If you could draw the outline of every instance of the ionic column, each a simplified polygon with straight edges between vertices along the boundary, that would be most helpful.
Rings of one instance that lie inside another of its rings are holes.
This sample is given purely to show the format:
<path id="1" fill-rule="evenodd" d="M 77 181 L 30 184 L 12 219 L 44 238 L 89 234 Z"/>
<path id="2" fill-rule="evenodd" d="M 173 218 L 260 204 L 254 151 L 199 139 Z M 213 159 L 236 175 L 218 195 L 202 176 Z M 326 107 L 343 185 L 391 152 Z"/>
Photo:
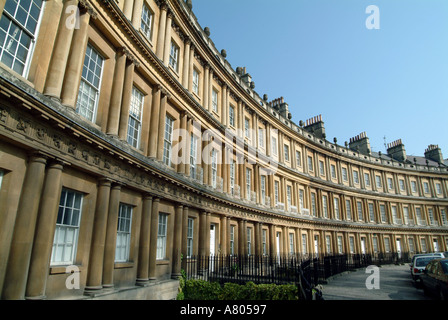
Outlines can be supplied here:
<path id="1" fill-rule="evenodd" d="M 133 7 L 132 20 L 132 25 L 133 25 L 135 29 L 139 30 L 141 26 L 141 21 L 143 5 L 143 0 L 135 0 L 134 3 Z M 127 2 L 131 2 L 128 0 L 127 0 Z"/>
<path id="2" fill-rule="evenodd" d="M 97 196 L 92 237 L 89 259 L 89 265 L 87 273 L 87 278 L 85 290 L 85 294 L 89 295 L 93 295 L 96 293 L 101 292 L 102 288 L 102 277 L 103 271 L 104 253 L 106 237 L 107 219 L 109 206 L 111 183 L 111 181 L 107 179 L 101 179 L 98 184 Z"/>
<path id="3" fill-rule="evenodd" d="M 127 137 L 129 117 L 130 111 L 129 113 L 132 97 L 133 83 L 134 75 L 134 71 L 138 64 L 135 60 L 132 60 L 127 63 L 124 75 L 123 89 L 123 93 L 122 95 L 120 116 L 118 136 L 120 140 L 127 141 Z M 143 116 L 145 113 L 142 109 Z"/>
<path id="4" fill-rule="evenodd" d="M 188 88 L 189 77 L 190 63 L 190 49 L 191 41 L 188 37 L 185 41 L 184 48 L 184 59 L 182 77 L 182 84 L 184 88 Z"/>
<path id="5" fill-rule="evenodd" d="M 138 263 L 137 272 L 136 285 L 143 286 L 147 285 L 149 278 L 149 262 L 150 240 L 151 217 L 152 209 L 152 201 L 153 199 L 151 195 L 144 195 L 143 198 L 142 213 L 140 229 L 139 248 Z"/>
<path id="6" fill-rule="evenodd" d="M 31 257 L 25 299 L 44 299 L 48 272 L 51 256 L 55 230 L 58 213 L 58 208 L 61 192 L 61 181 L 63 166 L 61 162 L 57 161 L 52 163 L 48 166 L 44 183 L 36 226 L 36 230 Z"/>
<path id="7" fill-rule="evenodd" d="M 203 81 L 203 108 L 209 111 L 210 111 L 209 104 L 209 91 L 210 65 L 206 64 L 205 69 Z"/>
<path id="8" fill-rule="evenodd" d="M 158 110 L 159 121 L 158 122 L 158 131 L 157 152 L 157 160 L 162 161 L 163 159 L 163 152 L 164 140 L 165 128 L 166 106 L 168 98 L 168 95 L 166 91 L 163 91 L 160 103 L 160 110 Z"/>
<path id="9" fill-rule="evenodd" d="M 10 250 L 8 263 L 6 269 L 5 278 L 3 288 L 2 299 L 11 300 L 18 300 L 24 298 L 29 269 L 33 243 L 37 217 L 45 175 L 46 158 L 42 155 L 38 154 L 32 154 L 29 160 L 23 184 L 14 227 Z"/>
<path id="10" fill-rule="evenodd" d="M 150 126 L 150 130 L 148 142 L 148 157 L 152 158 L 156 158 L 157 156 L 158 131 L 159 125 L 159 116 L 161 97 L 161 91 L 162 89 L 160 85 L 156 85 L 153 90 L 152 99 L 151 113 Z"/>
<path id="11" fill-rule="evenodd" d="M 148 280 L 156 280 L 156 270 L 157 248 L 158 224 L 159 212 L 160 198 L 153 198 L 152 205 L 152 209 L 150 227 L 150 238 L 149 259 L 149 263 Z"/>
<path id="12" fill-rule="evenodd" d="M 104 253 L 103 274 L 103 281 L 102 279 L 103 288 L 110 289 L 114 286 L 113 282 L 113 278 L 115 259 L 116 242 L 120 200 L 121 189 L 121 185 L 117 184 L 114 184 L 111 189 L 110 193 L 109 208 L 107 220 L 106 238 L 105 245 Z"/>
<path id="13" fill-rule="evenodd" d="M 183 140 L 177 143 L 180 145 L 179 151 L 180 150 L 182 151 L 180 164 L 179 162 L 178 167 L 178 172 L 182 174 L 186 174 L 186 168 L 189 163 L 189 154 L 190 150 L 188 149 L 187 148 L 189 136 L 189 132 L 187 130 L 187 126 L 188 116 L 186 112 L 181 113 L 180 130 L 181 134 L 179 136 Z"/>
<path id="14" fill-rule="evenodd" d="M 68 21 L 73 13 L 70 9 L 71 6 L 78 7 L 78 0 L 71 0 L 65 2 L 63 7 L 61 21 L 56 38 L 52 57 L 48 71 L 47 79 L 45 85 L 44 94 L 56 98 L 60 100 L 63 81 L 66 68 L 74 31 L 75 28 L 68 28 L 65 22 Z"/>
<path id="15" fill-rule="evenodd" d="M 169 64 L 170 53 L 171 39 L 172 22 L 173 16 L 173 14 L 170 9 L 167 13 L 166 29 L 165 30 L 164 56 L 163 60 L 165 65 L 168 66 Z"/>
<path id="16" fill-rule="evenodd" d="M 222 89 L 222 96 L 221 115 L 221 123 L 225 126 L 227 126 L 227 120 L 228 116 L 227 105 L 228 101 L 227 100 L 228 89 L 226 84 L 223 84 Z"/>
<path id="17" fill-rule="evenodd" d="M 162 4 L 161 8 L 159 24 L 158 34 L 156 52 L 157 57 L 161 60 L 163 60 L 164 52 L 164 47 L 167 17 L 167 13 L 168 7 L 166 4 Z"/>
<path id="18" fill-rule="evenodd" d="M 128 20 L 131 20 L 132 18 L 132 14 L 135 0 L 126 0 L 124 1 L 123 12 L 124 14 Z"/>
<path id="19" fill-rule="evenodd" d="M 81 13 L 79 21 L 80 28 L 75 30 L 73 36 L 72 44 L 68 58 L 62 89 L 61 98 L 61 103 L 65 106 L 72 108 L 74 111 L 76 108 L 76 102 L 78 95 L 86 49 L 87 47 L 89 25 L 91 16 L 87 10 L 85 13 Z"/>
<path id="20" fill-rule="evenodd" d="M 107 130 L 107 134 L 115 136 L 118 136 L 121 108 L 123 93 L 124 76 L 126 65 L 126 57 L 125 48 L 120 48 L 116 54 L 116 59 L 113 83 L 112 84 L 110 104 L 108 117 Z"/>

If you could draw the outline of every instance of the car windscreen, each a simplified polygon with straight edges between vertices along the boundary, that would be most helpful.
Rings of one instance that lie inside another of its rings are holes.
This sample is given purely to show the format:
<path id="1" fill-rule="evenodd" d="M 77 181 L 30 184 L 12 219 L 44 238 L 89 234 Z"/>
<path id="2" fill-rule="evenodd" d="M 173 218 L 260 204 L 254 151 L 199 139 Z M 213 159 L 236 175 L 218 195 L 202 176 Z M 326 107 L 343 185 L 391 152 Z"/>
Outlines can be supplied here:
<path id="1" fill-rule="evenodd" d="M 444 260 L 446 261 L 440 261 L 443 271 L 446 274 L 448 274 L 448 261 Z"/>
<path id="2" fill-rule="evenodd" d="M 423 267 L 427 265 L 430 261 L 436 258 L 437 257 L 426 257 L 422 258 L 417 258 L 415 265 L 415 266 L 419 267 Z"/>

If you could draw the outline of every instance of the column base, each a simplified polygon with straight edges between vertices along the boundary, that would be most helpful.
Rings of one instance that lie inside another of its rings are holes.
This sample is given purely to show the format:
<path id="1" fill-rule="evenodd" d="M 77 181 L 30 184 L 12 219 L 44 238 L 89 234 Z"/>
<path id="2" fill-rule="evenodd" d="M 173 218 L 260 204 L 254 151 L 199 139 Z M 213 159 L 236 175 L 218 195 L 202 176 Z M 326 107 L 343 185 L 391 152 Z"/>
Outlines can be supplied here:
<path id="1" fill-rule="evenodd" d="M 181 276 L 182 278 L 182 274 L 180 273 L 172 273 L 171 275 L 171 279 L 178 280 Z"/>
<path id="2" fill-rule="evenodd" d="M 149 286 L 149 284 L 150 280 L 147 278 L 145 279 L 136 279 L 136 284 L 135 284 L 136 286 L 145 287 Z"/>
<path id="3" fill-rule="evenodd" d="M 42 295 L 38 296 L 25 296 L 25 300 L 44 300 L 46 299 L 46 295 Z"/>
<path id="4" fill-rule="evenodd" d="M 103 287 L 101 286 L 92 286 L 90 287 L 85 287 L 84 294 L 84 295 L 93 297 L 99 294 L 103 293 Z"/>

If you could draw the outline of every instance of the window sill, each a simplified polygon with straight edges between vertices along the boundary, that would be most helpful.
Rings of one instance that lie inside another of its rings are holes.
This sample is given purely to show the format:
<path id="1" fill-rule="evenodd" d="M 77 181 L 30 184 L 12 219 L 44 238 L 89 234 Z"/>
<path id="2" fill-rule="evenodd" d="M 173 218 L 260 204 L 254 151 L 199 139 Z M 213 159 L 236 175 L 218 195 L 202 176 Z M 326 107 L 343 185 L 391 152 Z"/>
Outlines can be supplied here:
<path id="1" fill-rule="evenodd" d="M 159 265 L 168 265 L 170 264 L 170 260 L 169 260 L 165 258 L 165 259 L 156 260 L 156 264 Z"/>
<path id="2" fill-rule="evenodd" d="M 116 269 L 129 268 L 133 268 L 134 266 L 134 262 L 115 262 L 114 267 Z"/>
<path id="3" fill-rule="evenodd" d="M 68 273 L 67 270 L 68 267 L 73 267 L 73 266 L 78 268 L 78 272 L 80 272 L 81 266 L 82 265 L 78 265 L 74 264 L 76 265 L 58 265 L 50 266 L 50 270 L 49 274 L 64 274 Z"/>

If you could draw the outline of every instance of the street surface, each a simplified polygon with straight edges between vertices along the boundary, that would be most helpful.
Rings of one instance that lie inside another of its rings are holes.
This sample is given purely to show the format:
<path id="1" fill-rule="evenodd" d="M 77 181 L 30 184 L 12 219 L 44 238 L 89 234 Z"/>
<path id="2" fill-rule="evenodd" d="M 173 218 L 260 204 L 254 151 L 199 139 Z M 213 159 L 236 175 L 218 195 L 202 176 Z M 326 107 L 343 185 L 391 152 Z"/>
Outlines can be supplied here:
<path id="1" fill-rule="evenodd" d="M 357 271 L 340 274 L 328 280 L 328 284 L 323 285 L 322 291 L 324 300 L 430 300 L 430 297 L 425 296 L 422 289 L 416 287 L 410 275 L 410 268 L 408 264 L 403 265 L 388 265 L 377 268 L 376 274 L 370 270 L 366 274 L 366 268 L 358 269 Z M 367 289 L 368 286 L 373 289 Z M 372 285 L 375 284 L 376 288 Z"/>

